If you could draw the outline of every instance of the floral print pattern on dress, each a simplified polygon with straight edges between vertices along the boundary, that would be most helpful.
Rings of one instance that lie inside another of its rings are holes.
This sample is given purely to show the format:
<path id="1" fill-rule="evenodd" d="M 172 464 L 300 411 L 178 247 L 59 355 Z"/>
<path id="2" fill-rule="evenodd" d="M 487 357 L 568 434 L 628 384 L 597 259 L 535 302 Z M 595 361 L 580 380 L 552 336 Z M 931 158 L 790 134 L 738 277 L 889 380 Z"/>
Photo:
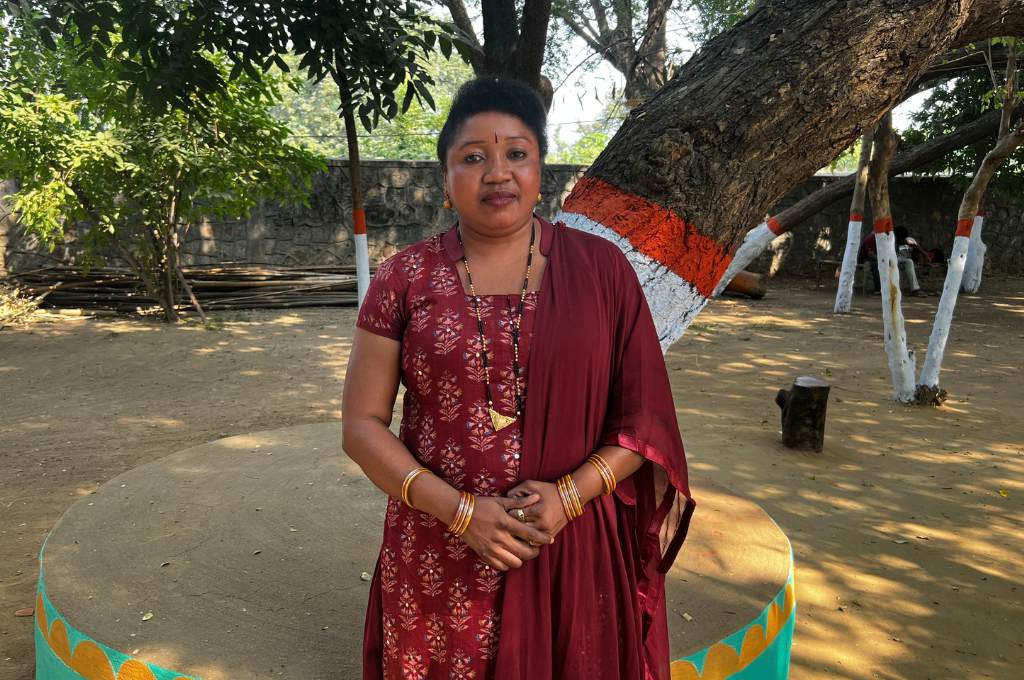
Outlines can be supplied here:
<path id="1" fill-rule="evenodd" d="M 420 463 L 453 487 L 483 496 L 502 495 L 518 482 L 522 444 L 521 419 L 496 432 L 487 410 L 482 353 L 486 351 L 495 408 L 504 415 L 515 414 L 512 325 L 520 295 L 480 295 L 480 315 L 484 323 L 485 343 L 481 343 L 473 297 L 466 294 L 455 263 L 449 259 L 438 235 L 391 256 L 377 269 L 359 314 L 358 327 L 400 341 L 401 384 L 405 389 L 399 437 Z M 378 562 L 383 650 L 384 678 L 481 679 L 491 677 L 500 634 L 502 573 L 490 567 L 460 538 L 448 532 L 445 522 L 391 498 L 386 508 L 382 546 Z M 525 299 L 519 353 L 521 369 L 520 390 L 525 394 L 537 293 L 530 292 Z"/>

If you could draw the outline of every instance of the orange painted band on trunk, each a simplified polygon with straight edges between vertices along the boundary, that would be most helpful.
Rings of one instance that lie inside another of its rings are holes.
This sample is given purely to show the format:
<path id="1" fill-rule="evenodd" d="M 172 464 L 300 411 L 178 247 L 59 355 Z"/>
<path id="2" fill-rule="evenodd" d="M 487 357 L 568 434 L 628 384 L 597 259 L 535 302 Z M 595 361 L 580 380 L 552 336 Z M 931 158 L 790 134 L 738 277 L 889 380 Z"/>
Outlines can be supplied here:
<path id="1" fill-rule="evenodd" d="M 956 236 L 970 237 L 973 226 L 973 219 L 961 219 L 957 221 Z"/>
<path id="2" fill-rule="evenodd" d="M 849 217 L 849 221 L 863 222 L 864 218 L 862 214 L 858 213 L 852 212 Z"/>
<path id="3" fill-rule="evenodd" d="M 984 217 L 986 216 L 986 212 L 983 210 L 981 210 L 979 209 L 976 214 L 979 217 Z"/>
<path id="4" fill-rule="evenodd" d="M 874 233 L 889 233 L 893 231 L 893 222 L 891 218 L 878 218 L 874 220 L 874 227 L 873 229 Z"/>
<path id="5" fill-rule="evenodd" d="M 709 298 L 733 257 L 713 238 L 700 232 L 695 225 L 686 223 L 684 219 L 672 211 L 596 178 L 586 177 L 577 182 L 563 204 L 563 211 L 581 214 L 612 230 L 630 242 L 640 253 L 662 264 L 696 288 L 703 295 Z"/>
<path id="6" fill-rule="evenodd" d="M 776 219 L 777 218 L 773 216 L 768 218 L 767 225 L 770 231 L 777 236 L 782 235 L 787 229 Z"/>
<path id="7" fill-rule="evenodd" d="M 354 230 L 354 234 L 361 234 L 365 235 L 367 232 L 366 225 L 365 212 L 363 208 L 353 209 Z"/>

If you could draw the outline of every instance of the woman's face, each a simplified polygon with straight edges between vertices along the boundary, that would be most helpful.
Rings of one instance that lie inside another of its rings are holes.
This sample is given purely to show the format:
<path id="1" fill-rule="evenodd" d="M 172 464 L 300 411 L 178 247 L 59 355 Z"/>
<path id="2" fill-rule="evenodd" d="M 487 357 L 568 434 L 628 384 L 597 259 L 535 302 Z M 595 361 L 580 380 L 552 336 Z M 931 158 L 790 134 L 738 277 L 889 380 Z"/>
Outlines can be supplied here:
<path id="1" fill-rule="evenodd" d="M 444 179 L 445 188 L 463 226 L 488 235 L 498 236 L 516 231 L 531 220 L 541 183 L 541 160 L 538 140 L 530 128 L 516 116 L 495 112 L 483 112 L 467 118 L 447 151 Z"/>

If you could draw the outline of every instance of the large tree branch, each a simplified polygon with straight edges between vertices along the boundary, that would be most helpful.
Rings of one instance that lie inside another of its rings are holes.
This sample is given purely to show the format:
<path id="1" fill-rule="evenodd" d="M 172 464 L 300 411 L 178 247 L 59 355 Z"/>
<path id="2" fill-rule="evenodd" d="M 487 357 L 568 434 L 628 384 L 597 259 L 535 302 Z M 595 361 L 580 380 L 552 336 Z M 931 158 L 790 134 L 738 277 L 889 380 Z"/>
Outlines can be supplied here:
<path id="1" fill-rule="evenodd" d="M 708 42 L 664 88 L 632 113 L 587 174 L 666 208 L 692 224 L 727 253 L 733 252 L 747 231 L 794 186 L 813 174 L 880 119 L 939 54 L 985 36 L 1024 33 L 1024 0 L 976 0 L 968 4 L 957 0 L 868 0 L 852 3 L 841 0 L 821 0 L 811 3 L 773 1 L 757 8 L 735 27 Z"/>
<path id="2" fill-rule="evenodd" d="M 551 11 L 552 0 L 525 0 L 523 8 L 518 39 L 515 46 L 515 70 L 518 77 L 540 91 L 540 73 L 543 62 Z"/>
<path id="3" fill-rule="evenodd" d="M 579 37 L 585 41 L 590 49 L 605 58 L 605 48 L 598 35 L 584 18 L 579 21 L 567 13 L 560 13 L 556 16 L 561 20 Z"/>
<path id="4" fill-rule="evenodd" d="M 976 143 L 998 133 L 1001 111 L 989 111 L 971 122 L 962 126 L 953 132 L 934 138 L 896 155 L 889 168 L 890 174 L 894 176 L 917 168 L 942 158 L 950 152 Z M 856 174 L 851 175 L 834 181 L 807 196 L 774 217 L 786 232 L 791 230 L 832 203 L 850 194 L 855 188 Z M 1014 120 L 1024 122 L 1024 109 L 1014 115 Z"/>
<path id="5" fill-rule="evenodd" d="M 1001 138 L 1008 134 L 1011 120 L 1015 106 L 1015 100 L 1017 76 L 1017 62 L 1016 39 L 1011 36 L 1008 40 L 1008 54 L 1006 68 L 1002 113 L 1000 121 L 999 136 Z"/>
<path id="6" fill-rule="evenodd" d="M 591 0 L 590 4 L 594 11 L 601 37 L 607 35 L 610 31 L 606 12 L 602 0 Z"/>
<path id="7" fill-rule="evenodd" d="M 518 24 L 515 5 L 515 0 L 489 0 L 482 3 L 482 13 L 484 40 L 483 42 L 485 55 L 483 69 L 484 73 L 493 74 L 505 73 L 512 58 L 519 35 L 515 28 Z"/>
<path id="8" fill-rule="evenodd" d="M 484 58 L 484 52 L 477 37 L 466 8 L 462 0 L 445 0 L 454 24 L 464 35 L 470 47 L 470 61 L 475 73 L 480 74 L 483 68 Z"/>

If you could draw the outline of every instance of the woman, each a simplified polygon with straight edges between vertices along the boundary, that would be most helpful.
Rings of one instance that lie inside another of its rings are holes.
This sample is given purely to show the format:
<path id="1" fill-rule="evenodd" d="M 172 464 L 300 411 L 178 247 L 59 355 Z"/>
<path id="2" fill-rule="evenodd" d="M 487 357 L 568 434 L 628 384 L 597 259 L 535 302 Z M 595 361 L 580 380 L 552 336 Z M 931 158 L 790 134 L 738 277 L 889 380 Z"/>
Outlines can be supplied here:
<path id="1" fill-rule="evenodd" d="M 468 82 L 459 91 L 437 142 L 447 206 L 457 213 L 456 225 L 392 256 L 377 269 L 360 312 L 345 383 L 343 448 L 389 497 L 382 546 L 371 587 L 364 638 L 364 678 L 669 678 L 669 658 L 663 575 L 679 550 L 693 505 L 665 366 L 653 323 L 634 271 L 614 244 L 535 216 L 546 144 L 544 107 L 529 87 L 488 77 Z M 400 381 L 406 388 L 399 437 L 388 429 Z"/>

